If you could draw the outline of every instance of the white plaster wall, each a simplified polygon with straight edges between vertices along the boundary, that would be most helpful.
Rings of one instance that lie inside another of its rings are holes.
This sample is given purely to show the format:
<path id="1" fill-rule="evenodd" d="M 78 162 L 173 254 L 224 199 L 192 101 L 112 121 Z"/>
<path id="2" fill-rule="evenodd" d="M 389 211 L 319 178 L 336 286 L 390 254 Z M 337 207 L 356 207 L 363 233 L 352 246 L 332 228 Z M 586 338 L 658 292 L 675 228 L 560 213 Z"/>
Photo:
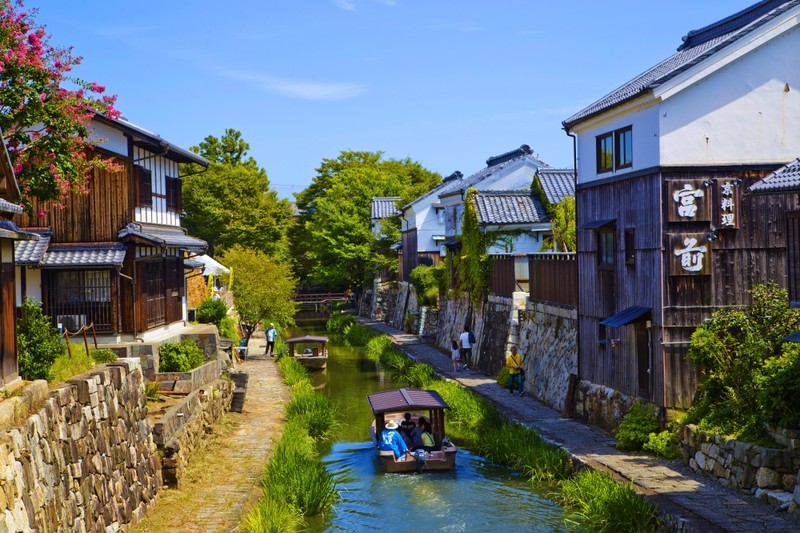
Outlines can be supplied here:
<path id="1" fill-rule="evenodd" d="M 38 302 L 42 302 L 42 293 L 41 288 L 42 284 L 41 275 L 41 269 L 27 268 L 26 271 L 26 278 L 27 296 L 33 300 Z M 25 267 L 16 266 L 15 271 L 16 279 L 15 283 L 16 299 L 17 305 L 21 305 L 23 301 L 21 278 L 21 269 Z"/>
<path id="2" fill-rule="evenodd" d="M 535 233 L 530 233 L 515 237 L 513 241 L 513 246 L 511 250 L 506 250 L 505 246 L 491 246 L 487 252 L 491 255 L 499 255 L 511 253 L 516 254 L 526 254 L 540 252 L 542 238 L 541 234 Z"/>
<path id="3" fill-rule="evenodd" d="M 103 140 L 99 145 L 102 148 L 126 157 L 128 156 L 128 140 L 120 130 L 113 128 L 108 125 L 93 121 L 91 125 L 93 129 L 91 137 L 94 141 Z"/>
<path id="4" fill-rule="evenodd" d="M 440 250 L 439 244 L 433 240 L 434 236 L 445 236 L 444 215 L 441 220 L 435 209 L 429 203 L 420 210 L 417 216 L 418 229 L 417 238 L 417 246 L 419 252 L 435 252 Z"/>
<path id="5" fill-rule="evenodd" d="M 148 157 L 154 155 L 150 152 L 139 148 L 134 148 L 134 163 L 150 170 L 152 174 L 152 190 L 153 194 L 151 207 L 135 207 L 135 221 L 140 222 L 172 226 L 180 226 L 180 215 L 176 212 L 167 210 L 166 203 L 166 177 L 179 177 L 179 171 L 178 164 L 163 157 Z"/>
<path id="6" fill-rule="evenodd" d="M 800 29 L 795 28 L 773 39 L 664 101 L 661 106 L 661 141 L 662 165 L 784 163 L 800 157 Z M 636 147 L 634 142 L 634 160 Z"/>
<path id="7" fill-rule="evenodd" d="M 513 190 L 530 189 L 535 174 L 539 167 L 528 159 L 521 159 L 513 165 L 492 174 L 474 186 L 480 191 L 497 190 Z"/>
<path id="8" fill-rule="evenodd" d="M 600 179 L 610 178 L 620 174 L 628 173 L 658 165 L 659 161 L 659 124 L 658 119 L 659 109 L 657 105 L 653 105 L 626 115 L 605 121 L 577 134 L 577 151 L 578 183 L 582 184 Z M 632 146 L 633 162 L 632 166 L 616 172 L 607 172 L 597 175 L 596 144 L 596 136 L 627 127 L 632 125 Z"/>

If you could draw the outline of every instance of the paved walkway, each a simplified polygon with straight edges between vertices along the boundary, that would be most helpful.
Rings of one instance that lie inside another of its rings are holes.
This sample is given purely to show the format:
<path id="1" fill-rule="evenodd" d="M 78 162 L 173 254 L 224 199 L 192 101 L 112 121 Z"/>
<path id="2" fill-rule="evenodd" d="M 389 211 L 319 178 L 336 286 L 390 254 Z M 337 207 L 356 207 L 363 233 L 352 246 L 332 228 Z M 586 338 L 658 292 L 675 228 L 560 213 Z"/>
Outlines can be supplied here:
<path id="1" fill-rule="evenodd" d="M 160 493 L 156 506 L 148 512 L 148 517 L 137 525 L 134 532 L 159 532 L 212 533 L 237 531 L 243 512 L 258 500 L 261 494 L 260 479 L 272 448 L 273 438 L 279 435 L 284 419 L 284 404 L 290 397 L 274 359 L 264 356 L 266 344 L 263 331 L 259 331 L 249 340 L 247 361 L 237 363 L 237 369 L 247 371 L 249 375 L 246 396 L 242 413 L 229 413 L 216 425 L 207 445 L 197 451 L 190 461 L 184 485 L 179 489 L 167 489 Z"/>
<path id="2" fill-rule="evenodd" d="M 391 336 L 402 351 L 416 360 L 430 364 L 444 377 L 454 379 L 492 402 L 509 418 L 535 429 L 541 436 L 565 450 L 579 461 L 597 470 L 609 473 L 620 480 L 633 482 L 638 492 L 647 496 L 679 524 L 683 531 L 710 532 L 800 532 L 800 518 L 781 512 L 748 496 L 736 494 L 693 472 L 677 460 L 670 461 L 641 455 L 630 455 L 615 448 L 615 442 L 612 436 L 599 428 L 571 419 L 562 418 L 558 412 L 529 397 L 520 398 L 512 396 L 493 379 L 474 371 L 461 371 L 454 375 L 450 358 L 436 348 L 425 343 L 418 337 L 392 328 L 381 322 L 359 318 L 361 323 Z"/>

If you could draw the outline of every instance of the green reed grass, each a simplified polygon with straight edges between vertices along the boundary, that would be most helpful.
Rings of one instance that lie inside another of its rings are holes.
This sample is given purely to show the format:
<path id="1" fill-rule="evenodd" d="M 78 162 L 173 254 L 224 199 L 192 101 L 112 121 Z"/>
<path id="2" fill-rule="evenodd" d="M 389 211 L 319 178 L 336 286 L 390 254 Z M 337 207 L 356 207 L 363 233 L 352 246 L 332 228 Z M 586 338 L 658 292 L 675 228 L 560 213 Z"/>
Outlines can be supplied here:
<path id="1" fill-rule="evenodd" d="M 84 345 L 75 343 L 70 345 L 71 357 L 66 350 L 60 355 L 55 360 L 50 368 L 50 374 L 51 376 L 50 383 L 61 383 L 75 376 L 89 371 L 95 366 L 95 362 L 90 354 L 88 354 Z"/>
<path id="2" fill-rule="evenodd" d="M 337 501 L 338 495 L 333 477 L 327 470 L 318 455 L 315 445 L 317 439 L 326 437 L 336 428 L 338 410 L 327 397 L 314 392 L 306 369 L 292 357 L 279 357 L 278 364 L 286 382 L 292 389 L 292 398 L 286 407 L 287 420 L 284 426 L 281 437 L 276 443 L 262 477 L 263 496 L 256 505 L 244 516 L 241 524 L 242 530 L 251 533 L 266 531 L 294 532 L 303 527 L 303 517 L 325 512 Z"/>
<path id="3" fill-rule="evenodd" d="M 372 339 L 380 335 L 380 334 L 369 328 L 360 324 L 354 323 L 344 328 L 342 333 L 344 342 L 351 347 L 360 347 L 364 346 Z"/>
<path id="4" fill-rule="evenodd" d="M 369 340 L 365 348 L 365 355 L 370 360 L 379 363 L 386 352 L 394 349 L 393 341 L 388 335 L 380 335 Z"/>
<path id="5" fill-rule="evenodd" d="M 559 498 L 563 504 L 576 510 L 574 525 L 584 531 L 616 533 L 641 533 L 654 532 L 658 530 L 657 511 L 654 505 L 638 496 L 629 485 L 624 485 L 616 482 L 603 473 L 584 468 L 571 478 L 560 481 L 561 493 Z"/>

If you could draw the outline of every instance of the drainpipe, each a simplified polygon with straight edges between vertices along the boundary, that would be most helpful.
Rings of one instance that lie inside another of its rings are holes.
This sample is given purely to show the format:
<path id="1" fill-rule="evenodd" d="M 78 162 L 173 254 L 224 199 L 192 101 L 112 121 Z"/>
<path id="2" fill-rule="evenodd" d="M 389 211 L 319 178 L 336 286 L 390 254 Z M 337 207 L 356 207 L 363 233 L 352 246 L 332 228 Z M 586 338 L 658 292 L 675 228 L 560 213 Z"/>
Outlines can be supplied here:
<path id="1" fill-rule="evenodd" d="M 565 127 L 564 129 L 567 135 L 572 138 L 573 148 L 573 161 L 574 183 L 574 187 L 576 203 L 576 227 L 577 225 L 577 189 L 578 185 L 577 162 L 577 136 Z M 576 324 L 578 331 L 576 336 L 576 388 L 580 379 L 581 347 L 581 340 L 579 323 Z M 576 267 L 576 290 L 577 297 L 576 302 L 576 322 L 579 322 L 580 283 L 580 269 Z M 576 249 L 576 266 L 578 266 L 578 258 Z M 574 398 L 569 400 L 571 403 L 574 402 Z M 576 247 L 577 249 L 577 233 L 576 235 Z"/>

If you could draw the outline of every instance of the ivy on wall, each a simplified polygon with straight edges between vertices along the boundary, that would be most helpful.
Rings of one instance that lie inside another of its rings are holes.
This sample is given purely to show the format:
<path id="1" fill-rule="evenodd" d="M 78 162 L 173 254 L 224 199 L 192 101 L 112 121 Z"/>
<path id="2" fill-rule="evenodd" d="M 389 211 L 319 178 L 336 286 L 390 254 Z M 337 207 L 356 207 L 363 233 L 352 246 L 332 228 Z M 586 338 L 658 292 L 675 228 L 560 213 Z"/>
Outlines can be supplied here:
<path id="1" fill-rule="evenodd" d="M 491 268 L 488 249 L 493 239 L 480 231 L 475 202 L 475 197 L 479 192 L 474 188 L 469 188 L 466 194 L 462 224 L 461 249 L 456 266 L 460 289 L 468 294 L 473 304 L 479 305 L 485 298 L 489 292 Z"/>

